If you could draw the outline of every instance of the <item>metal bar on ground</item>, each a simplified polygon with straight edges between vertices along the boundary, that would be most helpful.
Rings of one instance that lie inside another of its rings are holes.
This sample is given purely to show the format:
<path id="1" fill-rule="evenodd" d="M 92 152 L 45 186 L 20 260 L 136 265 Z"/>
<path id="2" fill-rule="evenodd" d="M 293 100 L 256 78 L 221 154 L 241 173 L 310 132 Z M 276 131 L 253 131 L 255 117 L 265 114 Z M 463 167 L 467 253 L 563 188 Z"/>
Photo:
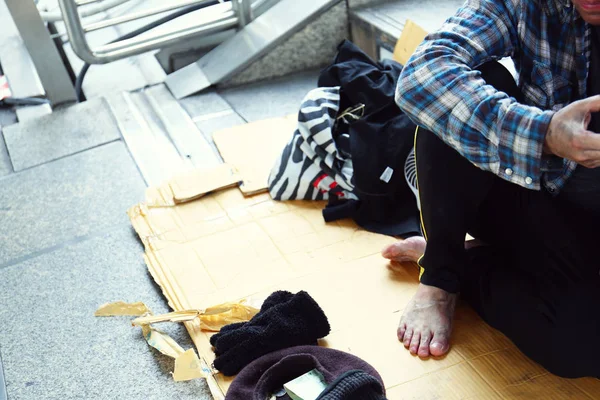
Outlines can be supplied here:
<path id="1" fill-rule="evenodd" d="M 52 105 L 73 102 L 77 100 L 75 91 L 65 66 L 41 18 L 37 8 L 33 0 L 4 0 L 34 64 L 47 96 Z"/>
<path id="2" fill-rule="evenodd" d="M 172 1 L 165 5 L 146 10 L 135 12 L 121 16 L 105 20 L 90 24 L 84 27 L 84 32 L 89 32 L 132 21 L 135 20 L 144 18 L 176 9 L 188 6 L 210 2 L 212 0 L 181 0 L 176 2 Z"/>

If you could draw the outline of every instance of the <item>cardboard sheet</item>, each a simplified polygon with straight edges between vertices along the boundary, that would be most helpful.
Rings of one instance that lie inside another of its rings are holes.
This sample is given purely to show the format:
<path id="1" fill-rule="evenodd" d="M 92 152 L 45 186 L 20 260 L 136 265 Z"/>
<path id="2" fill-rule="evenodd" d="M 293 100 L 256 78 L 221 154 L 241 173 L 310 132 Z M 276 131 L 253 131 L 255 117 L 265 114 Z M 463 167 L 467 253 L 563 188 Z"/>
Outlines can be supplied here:
<path id="1" fill-rule="evenodd" d="M 556 393 L 569 394 L 568 398 L 590 399 L 600 391 L 600 383 L 593 380 L 568 381 L 552 376 L 526 358 L 501 334 L 489 327 L 464 305 L 459 308 L 451 353 L 443 359 L 421 360 L 410 355 L 396 339 L 396 327 L 403 309 L 416 290 L 418 270 L 414 265 L 391 265 L 379 255 L 380 250 L 395 239 L 363 231 L 350 220 L 326 224 L 321 216 L 322 202 L 275 202 L 266 194 L 246 198 L 236 187 L 216 192 L 189 202 L 166 207 L 149 207 L 143 204 L 132 208 L 129 215 L 146 248 L 145 258 L 150 271 L 175 311 L 206 308 L 216 304 L 248 298 L 260 301 L 276 290 L 308 291 L 323 308 L 331 323 L 332 333 L 320 344 L 355 354 L 371 363 L 382 375 L 391 399 L 536 398 L 557 398 Z M 209 340 L 211 333 L 202 331 L 198 319 L 185 323 L 203 362 L 210 366 L 214 359 Z M 225 393 L 231 380 L 217 373 L 212 389 Z"/>
<path id="2" fill-rule="evenodd" d="M 394 51 L 393 58 L 401 64 L 405 65 L 411 56 L 427 35 L 427 32 L 422 28 L 411 20 L 407 20 L 403 29 L 401 36 L 397 42 Z"/>
<path id="3" fill-rule="evenodd" d="M 294 117 L 259 122 L 218 132 L 214 137 L 224 159 L 240 173 L 244 182 L 241 188 L 227 189 L 204 195 L 228 184 L 219 182 L 218 173 L 203 172 L 203 179 L 187 187 L 186 197 L 195 200 L 156 207 L 160 191 L 149 189 L 147 202 L 129 209 L 130 220 L 146 247 L 145 257 L 148 268 L 174 310 L 203 309 L 211 305 L 247 299 L 260 301 L 276 290 L 308 291 L 322 307 L 329 319 L 333 332 L 319 344 L 351 353 L 371 363 L 383 376 L 389 400 L 410 399 L 600 399 L 600 379 L 565 380 L 552 375 L 528 359 L 504 336 L 487 325 L 467 305 L 458 305 L 451 351 L 445 358 L 424 360 L 411 356 L 397 339 L 396 330 L 402 311 L 416 290 L 418 282 L 417 266 L 391 264 L 380 256 L 381 249 L 396 239 L 363 231 L 350 220 L 326 224 L 321 213 L 324 204 L 317 202 L 274 202 L 267 193 L 249 197 L 243 196 L 265 190 L 267 178 L 273 163 L 295 128 Z M 202 331 L 197 320 L 184 322 L 196 346 L 205 372 L 214 359 L 209 340 L 211 333 Z M 425 35 L 425 31 L 409 21 L 396 49 L 395 58 L 404 64 Z M 232 379 L 217 374 L 207 380 L 215 398 L 222 399 Z"/>
<path id="4" fill-rule="evenodd" d="M 297 120 L 295 115 L 281 118 L 274 118 L 225 129 L 214 133 L 213 139 L 221 155 L 225 162 L 235 167 L 243 178 L 240 188 L 245 195 L 251 195 L 266 191 L 268 176 L 277 158 L 281 155 L 281 151 L 291 138 L 296 128 Z"/>

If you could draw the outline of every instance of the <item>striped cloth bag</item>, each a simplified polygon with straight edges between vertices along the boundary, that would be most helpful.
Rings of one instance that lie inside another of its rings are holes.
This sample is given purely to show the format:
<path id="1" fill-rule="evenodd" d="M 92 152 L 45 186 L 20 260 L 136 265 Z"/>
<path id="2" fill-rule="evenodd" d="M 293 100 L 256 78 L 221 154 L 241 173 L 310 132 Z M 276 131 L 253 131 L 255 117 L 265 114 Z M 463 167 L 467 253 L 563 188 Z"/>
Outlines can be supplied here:
<path id="1" fill-rule="evenodd" d="M 284 149 L 281 156 L 276 162 L 270 174 L 268 183 L 270 195 L 276 200 L 327 200 L 332 196 L 342 199 L 357 200 L 352 182 L 353 168 L 351 159 L 345 156 L 337 149 L 333 134 L 334 127 L 338 116 L 340 104 L 340 87 L 335 87 L 315 89 L 308 93 L 302 102 L 298 117 L 298 126 L 291 139 Z"/>

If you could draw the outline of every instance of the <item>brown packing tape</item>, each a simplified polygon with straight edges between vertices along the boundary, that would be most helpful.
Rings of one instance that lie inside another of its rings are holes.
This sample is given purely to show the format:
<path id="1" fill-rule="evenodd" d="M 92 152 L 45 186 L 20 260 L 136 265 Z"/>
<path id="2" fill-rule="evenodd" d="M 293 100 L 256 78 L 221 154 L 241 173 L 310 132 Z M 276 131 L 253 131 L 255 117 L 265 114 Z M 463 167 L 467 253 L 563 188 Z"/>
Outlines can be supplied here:
<path id="1" fill-rule="evenodd" d="M 231 323 L 248 321 L 257 313 L 257 309 L 246 304 L 242 301 L 237 303 L 225 303 L 202 310 L 184 310 L 154 317 L 148 307 L 143 303 L 127 303 L 120 301 L 119 302 L 103 304 L 94 315 L 99 317 L 118 316 L 143 316 L 132 321 L 132 325 L 141 327 L 143 336 L 149 345 L 165 355 L 175 359 L 173 377 L 175 381 L 184 381 L 201 378 L 206 378 L 212 394 L 215 399 L 223 399 L 222 392 L 219 388 L 212 371 L 206 362 L 198 357 L 194 349 L 185 350 L 167 334 L 151 326 L 151 324 L 163 322 L 186 322 L 189 330 L 194 321 L 199 322 L 200 328 L 217 331 L 222 327 Z M 147 263 L 150 264 L 146 255 Z"/>
<path id="2" fill-rule="evenodd" d="M 176 358 L 173 376 L 174 380 L 178 382 L 183 381 L 187 381 L 200 378 L 207 378 L 202 368 L 200 360 L 193 349 L 189 349 Z"/>
<path id="3" fill-rule="evenodd" d="M 185 311 L 179 311 L 157 316 L 150 316 L 138 318 L 132 321 L 132 325 L 137 326 L 145 326 L 157 323 L 166 322 L 184 322 L 193 320 L 199 317 L 202 311 L 203 310 L 189 310 Z"/>
<path id="4" fill-rule="evenodd" d="M 426 31 L 411 20 L 407 20 L 403 29 L 401 35 L 396 44 L 393 56 L 394 60 L 403 65 L 405 65 L 416 49 L 423 41 L 427 35 Z"/>
<path id="5" fill-rule="evenodd" d="M 150 346 L 154 348 L 163 354 L 172 358 L 177 359 L 180 355 L 184 353 L 184 349 L 178 344 L 169 336 L 163 332 L 148 325 L 141 327 L 143 335 L 146 340 Z"/>
<path id="6" fill-rule="evenodd" d="M 175 370 L 173 374 L 174 380 L 181 381 L 206 377 L 200 365 L 201 364 L 193 348 L 186 351 L 169 336 L 163 332 L 148 325 L 140 325 L 142 330 L 143 337 L 149 345 L 165 355 L 175 359 Z M 148 307 L 143 303 L 127 303 L 120 301 L 119 302 L 109 303 L 103 305 L 95 312 L 95 316 L 100 317 L 123 316 L 136 316 L 152 314 Z"/>
<path id="7" fill-rule="evenodd" d="M 139 316 L 151 313 L 150 309 L 143 303 L 139 302 L 135 303 L 127 303 L 122 301 L 118 301 L 120 302 L 108 303 L 103 305 L 99 307 L 95 314 L 96 317 L 130 316 Z"/>
<path id="8" fill-rule="evenodd" d="M 138 326 L 149 325 L 162 322 L 185 322 L 192 321 L 196 319 L 200 320 L 200 328 L 205 331 L 218 332 L 222 327 L 233 323 L 244 322 L 249 320 L 257 314 L 259 310 L 253 307 L 238 303 L 227 303 L 201 310 L 190 310 L 173 312 L 165 315 L 143 317 L 135 319 L 132 323 Z"/>

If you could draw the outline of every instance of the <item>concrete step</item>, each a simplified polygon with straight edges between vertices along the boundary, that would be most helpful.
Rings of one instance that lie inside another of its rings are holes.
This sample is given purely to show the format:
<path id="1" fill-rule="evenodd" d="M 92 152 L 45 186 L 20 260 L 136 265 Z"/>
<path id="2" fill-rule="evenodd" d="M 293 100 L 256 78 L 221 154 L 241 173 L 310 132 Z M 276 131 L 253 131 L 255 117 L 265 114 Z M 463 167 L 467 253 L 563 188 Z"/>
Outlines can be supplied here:
<path id="1" fill-rule="evenodd" d="M 114 95 L 108 96 L 108 102 L 119 127 L 121 133 L 140 171 L 148 186 L 158 185 L 175 175 L 197 168 L 209 168 L 222 162 L 217 151 L 206 139 L 192 118 L 172 95 L 162 83 L 155 86 L 131 93 L 125 92 Z"/>

